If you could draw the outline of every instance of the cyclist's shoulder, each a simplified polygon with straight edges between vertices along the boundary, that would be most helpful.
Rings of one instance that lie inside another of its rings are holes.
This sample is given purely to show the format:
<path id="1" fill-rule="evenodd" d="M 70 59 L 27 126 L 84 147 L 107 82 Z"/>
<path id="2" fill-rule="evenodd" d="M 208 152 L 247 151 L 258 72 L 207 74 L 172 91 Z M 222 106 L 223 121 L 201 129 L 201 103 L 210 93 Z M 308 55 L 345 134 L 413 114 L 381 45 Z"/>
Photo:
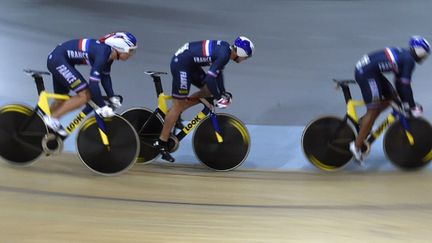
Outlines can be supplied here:
<path id="1" fill-rule="evenodd" d="M 87 39 L 88 43 L 88 47 L 87 51 L 92 55 L 90 56 L 100 56 L 105 57 L 110 55 L 112 50 L 112 48 L 104 43 L 102 43 L 98 40 L 92 39 Z"/>

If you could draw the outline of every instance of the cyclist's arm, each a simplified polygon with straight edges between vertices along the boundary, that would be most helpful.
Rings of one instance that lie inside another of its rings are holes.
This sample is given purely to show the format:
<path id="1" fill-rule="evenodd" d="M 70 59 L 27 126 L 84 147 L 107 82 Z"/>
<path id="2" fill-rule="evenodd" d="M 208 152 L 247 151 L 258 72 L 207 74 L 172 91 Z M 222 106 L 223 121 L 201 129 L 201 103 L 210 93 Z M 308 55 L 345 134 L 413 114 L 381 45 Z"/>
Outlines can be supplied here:
<path id="1" fill-rule="evenodd" d="M 95 57 L 94 62 L 91 69 L 89 81 L 89 88 L 92 96 L 92 100 L 99 106 L 101 107 L 105 105 L 105 103 L 102 97 L 101 91 L 99 85 L 101 81 L 102 77 L 103 68 L 106 64 L 109 58 L 110 52 L 110 50 L 106 49 L 107 50 L 102 53 L 100 53 L 96 56 Z"/>
<path id="2" fill-rule="evenodd" d="M 225 92 L 225 88 L 224 83 L 222 71 L 226 64 L 228 63 L 229 59 L 229 53 L 227 54 L 221 55 L 217 58 L 214 61 L 210 67 L 205 78 L 204 79 L 204 83 L 208 85 L 207 86 L 214 97 L 216 99 L 220 99 L 223 92 Z"/>
<path id="3" fill-rule="evenodd" d="M 114 95 L 113 87 L 112 86 L 112 82 L 110 74 L 110 72 L 112 61 L 111 61 L 103 71 L 102 73 L 101 80 L 102 85 L 108 97 L 113 97 Z"/>
<path id="4" fill-rule="evenodd" d="M 411 77 L 414 70 L 415 64 L 414 60 L 405 64 L 402 69 L 401 74 L 396 77 L 396 88 L 402 101 L 408 103 L 410 107 L 415 107 L 416 105 L 414 99 L 412 90 L 411 85 Z"/>
<path id="5" fill-rule="evenodd" d="M 92 99 L 97 105 L 101 107 L 105 105 L 105 104 L 102 97 L 101 91 L 99 86 L 100 78 L 101 77 L 91 76 L 90 75 L 89 82 L 89 87 L 91 94 Z M 94 73 L 93 71 L 92 73 Z"/>
<path id="6" fill-rule="evenodd" d="M 224 91 L 225 89 L 224 86 L 222 90 L 220 87 L 221 86 L 220 83 L 224 84 L 223 83 L 223 79 L 222 76 L 214 76 L 211 74 L 207 74 L 204 80 L 204 82 L 207 86 L 212 95 L 213 95 L 214 99 L 220 99 L 221 97 L 221 95 Z"/>

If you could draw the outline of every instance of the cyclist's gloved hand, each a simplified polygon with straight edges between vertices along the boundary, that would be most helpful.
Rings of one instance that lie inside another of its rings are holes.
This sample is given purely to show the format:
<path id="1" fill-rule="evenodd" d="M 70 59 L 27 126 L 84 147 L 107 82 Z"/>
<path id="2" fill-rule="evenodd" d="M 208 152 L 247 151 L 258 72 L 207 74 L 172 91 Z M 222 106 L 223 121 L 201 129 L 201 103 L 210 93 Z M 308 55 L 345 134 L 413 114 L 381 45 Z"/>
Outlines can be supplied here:
<path id="1" fill-rule="evenodd" d="M 110 103 L 113 108 L 116 109 L 120 108 L 122 106 L 121 99 L 119 96 L 112 96 L 114 97 L 110 97 L 109 100 Z"/>
<path id="2" fill-rule="evenodd" d="M 411 108 L 410 107 L 410 112 L 413 117 L 418 117 L 422 116 L 423 112 L 423 108 L 420 104 L 416 104 L 416 106 Z"/>
<path id="3" fill-rule="evenodd" d="M 112 108 L 108 106 L 105 106 L 101 107 L 95 110 L 96 113 L 102 117 L 111 117 L 115 115 L 115 114 Z"/>
<path id="4" fill-rule="evenodd" d="M 221 96 L 221 97 L 216 103 L 216 107 L 221 108 L 227 108 L 232 102 L 232 94 L 228 92 L 224 92 Z"/>

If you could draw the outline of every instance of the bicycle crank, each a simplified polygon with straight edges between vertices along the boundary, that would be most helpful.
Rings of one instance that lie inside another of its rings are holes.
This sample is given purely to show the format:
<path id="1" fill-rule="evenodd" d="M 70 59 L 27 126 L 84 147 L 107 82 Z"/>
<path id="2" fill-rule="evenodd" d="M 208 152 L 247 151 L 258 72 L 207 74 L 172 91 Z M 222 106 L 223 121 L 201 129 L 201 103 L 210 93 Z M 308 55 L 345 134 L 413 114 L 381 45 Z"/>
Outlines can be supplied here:
<path id="1" fill-rule="evenodd" d="M 52 133 L 47 133 L 42 140 L 42 146 L 43 150 L 46 154 L 47 155 L 56 155 L 60 154 L 63 150 L 63 140 L 58 136 Z"/>

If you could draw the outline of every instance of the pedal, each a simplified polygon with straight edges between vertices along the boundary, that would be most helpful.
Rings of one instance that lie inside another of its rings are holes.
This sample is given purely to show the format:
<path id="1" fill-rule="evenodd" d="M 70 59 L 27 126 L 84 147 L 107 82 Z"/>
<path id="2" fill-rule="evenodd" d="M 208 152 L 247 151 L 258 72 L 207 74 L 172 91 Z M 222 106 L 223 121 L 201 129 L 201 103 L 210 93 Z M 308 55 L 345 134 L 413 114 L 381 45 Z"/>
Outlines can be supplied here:
<path id="1" fill-rule="evenodd" d="M 42 144 L 43 151 L 47 154 L 45 155 L 56 155 L 60 154 L 63 150 L 63 140 L 58 136 L 52 133 L 49 133 L 45 135 L 41 142 Z"/>
<path id="2" fill-rule="evenodd" d="M 178 149 L 179 145 L 179 141 L 177 137 L 171 134 L 168 140 L 168 148 L 170 153 L 174 152 Z"/>

